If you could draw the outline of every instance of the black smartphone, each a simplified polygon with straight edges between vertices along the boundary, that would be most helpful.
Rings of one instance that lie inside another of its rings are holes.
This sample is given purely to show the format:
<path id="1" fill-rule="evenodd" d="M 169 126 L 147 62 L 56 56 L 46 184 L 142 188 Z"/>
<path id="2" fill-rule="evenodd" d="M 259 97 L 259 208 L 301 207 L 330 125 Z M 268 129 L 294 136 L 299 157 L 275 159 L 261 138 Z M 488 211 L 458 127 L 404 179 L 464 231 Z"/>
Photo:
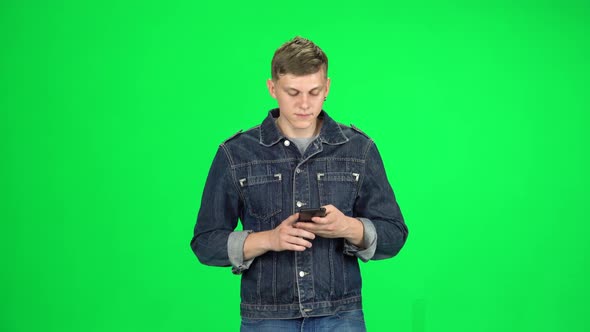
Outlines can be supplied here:
<path id="1" fill-rule="evenodd" d="M 304 208 L 299 210 L 299 221 L 304 222 L 312 222 L 311 218 L 314 217 L 325 217 L 326 213 L 326 211 L 324 207 L 319 207 L 321 208 Z"/>

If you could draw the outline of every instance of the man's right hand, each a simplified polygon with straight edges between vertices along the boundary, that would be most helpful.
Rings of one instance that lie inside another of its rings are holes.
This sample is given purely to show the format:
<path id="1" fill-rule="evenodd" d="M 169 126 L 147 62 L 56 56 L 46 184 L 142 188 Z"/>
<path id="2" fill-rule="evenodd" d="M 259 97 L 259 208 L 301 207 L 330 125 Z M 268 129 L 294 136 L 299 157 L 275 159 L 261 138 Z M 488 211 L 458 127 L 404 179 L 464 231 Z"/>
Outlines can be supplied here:
<path id="1" fill-rule="evenodd" d="M 261 255 L 269 251 L 283 251 L 287 250 L 296 251 L 303 251 L 312 246 L 311 242 L 316 236 L 312 233 L 292 226 L 299 220 L 299 213 L 296 213 L 281 222 L 277 227 L 272 230 L 252 233 L 247 237 L 244 243 L 244 261 Z"/>
<path id="2" fill-rule="evenodd" d="M 316 236 L 312 233 L 292 226 L 299 220 L 299 212 L 290 216 L 274 229 L 270 231 L 269 240 L 269 249 L 272 251 L 282 251 L 286 250 L 297 251 L 303 251 L 312 246 L 311 242 L 306 239 L 313 240 Z"/>

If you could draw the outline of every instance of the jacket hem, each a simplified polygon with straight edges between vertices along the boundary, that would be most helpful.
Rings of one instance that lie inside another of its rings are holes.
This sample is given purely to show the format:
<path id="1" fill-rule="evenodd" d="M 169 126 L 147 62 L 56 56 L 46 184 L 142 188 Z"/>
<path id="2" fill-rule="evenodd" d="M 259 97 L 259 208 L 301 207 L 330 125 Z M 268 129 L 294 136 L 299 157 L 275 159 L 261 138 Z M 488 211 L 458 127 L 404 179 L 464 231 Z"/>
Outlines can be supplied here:
<path id="1" fill-rule="evenodd" d="M 330 316 L 342 311 L 348 311 L 362 309 L 362 297 L 360 295 L 334 301 L 327 301 L 306 303 L 302 305 L 298 303 L 279 305 L 269 305 L 247 304 L 242 303 L 240 306 L 241 317 L 253 319 L 292 319 L 306 317 Z M 301 309 L 303 305 L 306 309 Z"/>

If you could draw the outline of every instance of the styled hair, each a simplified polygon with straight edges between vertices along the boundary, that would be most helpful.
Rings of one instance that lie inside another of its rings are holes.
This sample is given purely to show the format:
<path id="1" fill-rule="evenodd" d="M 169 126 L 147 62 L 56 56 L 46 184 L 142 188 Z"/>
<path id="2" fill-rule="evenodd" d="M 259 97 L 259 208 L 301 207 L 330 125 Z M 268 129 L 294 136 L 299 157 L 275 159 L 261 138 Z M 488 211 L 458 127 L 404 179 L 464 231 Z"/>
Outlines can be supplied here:
<path id="1" fill-rule="evenodd" d="M 322 69 L 327 78 L 328 63 L 328 59 L 325 53 L 315 44 L 311 41 L 296 35 L 296 37 L 285 43 L 275 51 L 271 64 L 271 74 L 274 81 L 278 80 L 280 75 L 289 74 L 300 76 L 316 73 Z"/>

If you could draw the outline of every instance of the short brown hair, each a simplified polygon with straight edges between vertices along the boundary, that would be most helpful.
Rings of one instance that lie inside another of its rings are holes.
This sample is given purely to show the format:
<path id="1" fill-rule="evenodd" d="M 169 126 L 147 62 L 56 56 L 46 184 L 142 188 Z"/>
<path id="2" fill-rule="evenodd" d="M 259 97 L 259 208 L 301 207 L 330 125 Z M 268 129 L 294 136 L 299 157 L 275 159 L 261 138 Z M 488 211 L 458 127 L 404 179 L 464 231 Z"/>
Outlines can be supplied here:
<path id="1" fill-rule="evenodd" d="M 292 74 L 297 76 L 301 76 L 315 73 L 324 68 L 324 73 L 327 78 L 328 63 L 328 59 L 325 53 L 315 44 L 309 40 L 298 36 L 284 44 L 275 51 L 271 64 L 271 74 L 274 81 L 278 80 L 280 75 L 288 74 Z"/>

